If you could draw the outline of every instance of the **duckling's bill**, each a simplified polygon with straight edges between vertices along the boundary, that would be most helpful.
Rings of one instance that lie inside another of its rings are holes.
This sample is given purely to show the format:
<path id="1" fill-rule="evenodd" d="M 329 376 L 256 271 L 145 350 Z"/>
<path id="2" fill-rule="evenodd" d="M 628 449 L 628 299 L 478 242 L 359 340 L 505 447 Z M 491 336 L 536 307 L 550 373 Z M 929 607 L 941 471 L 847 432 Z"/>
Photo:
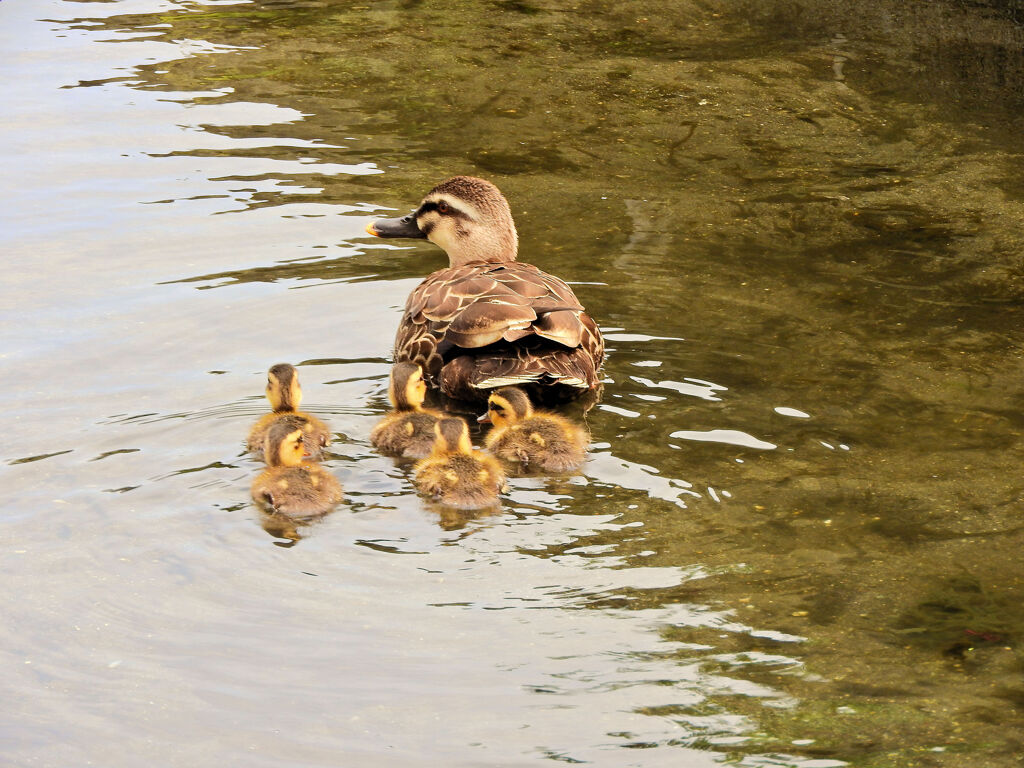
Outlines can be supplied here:
<path id="1" fill-rule="evenodd" d="M 367 224 L 366 229 L 367 233 L 376 237 L 389 238 L 415 238 L 424 239 L 428 236 L 418 228 L 414 214 L 408 214 L 407 216 L 388 219 L 377 219 Z"/>

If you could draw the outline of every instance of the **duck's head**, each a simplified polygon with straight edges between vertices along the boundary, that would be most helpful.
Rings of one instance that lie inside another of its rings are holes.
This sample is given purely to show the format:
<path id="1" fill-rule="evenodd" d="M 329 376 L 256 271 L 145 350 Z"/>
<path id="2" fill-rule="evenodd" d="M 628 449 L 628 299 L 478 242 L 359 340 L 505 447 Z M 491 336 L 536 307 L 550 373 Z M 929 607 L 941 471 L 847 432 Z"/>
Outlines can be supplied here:
<path id="1" fill-rule="evenodd" d="M 495 185 L 483 179 L 467 176 L 457 176 L 444 181 L 429 192 L 415 211 L 403 217 L 391 219 L 378 219 L 367 225 L 367 233 L 379 237 L 426 238 L 447 252 L 452 267 L 475 261 L 494 262 L 515 261 L 517 253 L 518 238 L 508 202 Z"/>
<path id="2" fill-rule="evenodd" d="M 422 369 L 418 364 L 410 362 L 396 363 L 391 372 L 389 390 L 389 399 L 396 410 L 407 411 L 420 409 L 425 399 L 427 387 L 422 374 Z"/>
<path id="3" fill-rule="evenodd" d="M 302 396 L 302 391 L 299 383 L 297 371 L 292 365 L 285 363 L 273 365 L 269 370 L 266 388 L 266 395 L 274 412 L 285 412 L 297 410 L 301 404 Z"/>
<path id="4" fill-rule="evenodd" d="M 466 454 L 472 452 L 472 445 L 468 427 L 464 419 L 456 417 L 447 417 L 439 420 L 435 425 L 435 439 L 434 452 L 442 454 Z"/>
<path id="5" fill-rule="evenodd" d="M 299 466 L 306 455 L 306 451 L 303 441 L 303 429 L 286 418 L 275 423 L 268 431 L 264 444 L 264 455 L 268 465 L 290 467 Z"/>
<path id="6" fill-rule="evenodd" d="M 507 427 L 530 417 L 533 413 L 533 407 L 526 393 L 521 389 L 514 387 L 504 387 L 491 392 L 488 401 L 488 411 L 481 417 L 481 421 L 489 421 L 497 428 Z"/>

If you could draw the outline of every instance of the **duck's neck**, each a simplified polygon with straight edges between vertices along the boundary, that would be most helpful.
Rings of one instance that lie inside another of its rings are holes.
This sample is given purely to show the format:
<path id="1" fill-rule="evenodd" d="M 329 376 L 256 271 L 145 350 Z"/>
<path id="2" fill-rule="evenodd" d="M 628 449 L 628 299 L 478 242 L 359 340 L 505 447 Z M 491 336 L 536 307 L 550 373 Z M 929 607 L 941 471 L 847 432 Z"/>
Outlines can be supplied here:
<path id="1" fill-rule="evenodd" d="M 420 411 L 422 410 L 422 404 L 411 401 L 406 397 L 402 396 L 395 397 L 393 392 L 392 395 L 392 404 L 395 411 L 405 413 L 410 413 Z"/>
<path id="2" fill-rule="evenodd" d="M 274 412 L 279 414 L 286 413 L 291 413 L 296 411 L 301 400 L 297 401 L 292 392 L 285 390 L 279 394 L 279 399 L 274 408 Z"/>
<path id="3" fill-rule="evenodd" d="M 516 250 L 507 248 L 496 250 L 489 248 L 471 248 L 463 247 L 456 251 L 448 251 L 450 267 L 458 267 L 472 263 L 506 263 L 516 261 Z"/>
<path id="4" fill-rule="evenodd" d="M 475 262 L 494 263 L 514 262 L 517 258 L 518 238 L 514 224 L 509 219 L 503 228 L 477 228 L 452 235 L 450 231 L 443 232 L 434 242 L 447 252 L 451 268 Z"/>

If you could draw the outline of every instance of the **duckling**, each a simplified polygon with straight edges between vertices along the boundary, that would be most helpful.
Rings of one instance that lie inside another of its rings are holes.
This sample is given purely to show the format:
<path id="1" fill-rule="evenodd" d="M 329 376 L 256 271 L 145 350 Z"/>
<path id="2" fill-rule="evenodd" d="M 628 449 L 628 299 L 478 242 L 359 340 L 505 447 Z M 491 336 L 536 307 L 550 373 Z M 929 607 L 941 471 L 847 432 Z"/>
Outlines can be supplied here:
<path id="1" fill-rule="evenodd" d="M 604 357 L 604 342 L 600 331 L 566 282 L 529 264 L 517 262 L 518 236 L 508 203 L 495 184 L 475 177 L 455 176 L 434 187 L 414 212 L 401 218 L 376 220 L 367 225 L 367 233 L 380 237 L 426 238 L 447 252 L 450 267 L 433 272 L 409 296 L 395 339 L 394 360 L 421 364 L 428 385 L 457 400 L 484 402 L 492 389 L 510 385 L 529 385 L 543 402 L 571 400 L 600 388 L 598 370 Z"/>
<path id="2" fill-rule="evenodd" d="M 406 458 L 422 459 L 429 455 L 433 447 L 435 435 L 434 426 L 443 414 L 436 410 L 422 408 L 427 389 L 419 364 L 403 362 L 393 366 L 390 379 L 389 398 L 395 409 L 372 429 L 370 436 L 371 443 L 381 452 Z"/>
<path id="3" fill-rule="evenodd" d="M 428 457 L 418 462 L 415 467 L 414 482 L 419 491 L 438 500 L 444 505 L 464 509 L 474 509 L 492 506 L 497 503 L 499 493 L 506 490 L 504 474 L 499 462 L 492 456 L 483 452 L 473 450 L 467 424 L 461 417 L 444 417 L 436 423 L 434 448 Z"/>
<path id="4" fill-rule="evenodd" d="M 252 498 L 258 505 L 281 515 L 300 518 L 322 515 L 334 507 L 342 498 L 342 488 L 335 477 L 319 465 L 304 462 L 306 432 L 285 419 L 272 425 L 265 438 L 264 453 L 269 467 L 253 481 L 251 488 Z"/>
<path id="5" fill-rule="evenodd" d="M 298 411 L 302 398 L 302 392 L 295 367 L 285 362 L 272 366 L 269 370 L 265 392 L 273 412 L 264 416 L 251 428 L 247 441 L 247 450 L 260 457 L 269 428 L 284 416 L 293 416 L 301 420 L 306 449 L 312 458 L 319 459 L 331 438 L 330 431 L 325 423 L 312 415 Z"/>
<path id="6" fill-rule="evenodd" d="M 485 438 L 485 445 L 497 458 L 520 464 L 523 470 L 537 470 L 547 473 L 564 473 L 578 469 L 583 463 L 589 440 L 586 430 L 569 420 L 557 414 L 535 411 L 526 393 L 515 387 L 506 387 L 493 391 L 489 398 L 487 412 L 480 421 L 489 421 L 494 425 Z"/>

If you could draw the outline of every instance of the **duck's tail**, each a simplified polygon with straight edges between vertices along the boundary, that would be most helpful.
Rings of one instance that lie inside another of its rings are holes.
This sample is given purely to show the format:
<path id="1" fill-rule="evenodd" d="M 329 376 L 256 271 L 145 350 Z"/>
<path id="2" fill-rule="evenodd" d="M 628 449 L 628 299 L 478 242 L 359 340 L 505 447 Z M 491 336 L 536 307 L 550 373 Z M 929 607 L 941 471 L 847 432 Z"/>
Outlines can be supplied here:
<path id="1" fill-rule="evenodd" d="M 600 384 L 594 358 L 581 348 L 569 349 L 559 346 L 523 345 L 501 345 L 478 350 L 469 350 L 445 363 L 440 372 L 440 388 L 445 395 L 458 400 L 483 401 L 487 399 L 491 390 L 506 386 L 523 386 L 535 393 L 539 402 L 562 402 L 575 399 L 584 393 L 598 388 Z"/>

